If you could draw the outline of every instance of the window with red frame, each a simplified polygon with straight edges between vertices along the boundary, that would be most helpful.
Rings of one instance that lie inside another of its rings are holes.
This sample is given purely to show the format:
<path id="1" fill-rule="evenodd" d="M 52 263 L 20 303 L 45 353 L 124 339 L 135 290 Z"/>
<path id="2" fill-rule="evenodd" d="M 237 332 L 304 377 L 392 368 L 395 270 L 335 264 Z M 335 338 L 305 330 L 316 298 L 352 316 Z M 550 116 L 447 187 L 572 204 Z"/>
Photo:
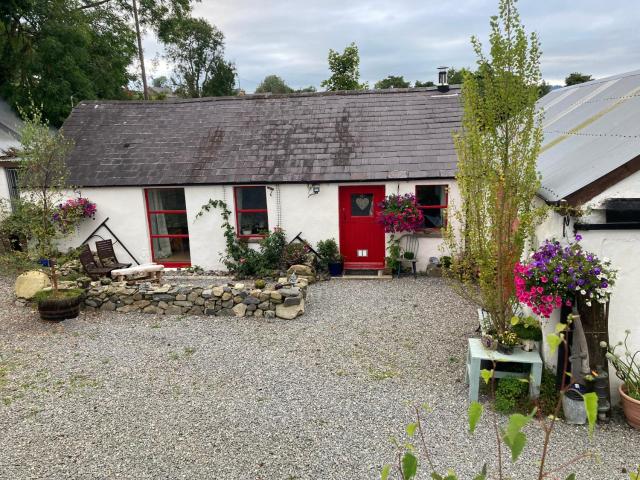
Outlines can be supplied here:
<path id="1" fill-rule="evenodd" d="M 235 188 L 236 224 L 239 237 L 263 237 L 269 230 L 267 207 L 266 192 L 265 186 L 244 186 Z"/>
<path id="2" fill-rule="evenodd" d="M 183 267 L 191 265 L 190 257 L 189 234 L 184 189 L 180 188 L 159 188 L 145 190 L 146 203 L 153 261 L 168 267 Z"/>
<path id="3" fill-rule="evenodd" d="M 420 185 L 416 187 L 416 199 L 417 207 L 423 212 L 424 222 L 423 228 L 428 229 L 439 229 L 445 226 L 447 221 L 446 212 L 448 204 L 448 189 L 446 185 Z"/>

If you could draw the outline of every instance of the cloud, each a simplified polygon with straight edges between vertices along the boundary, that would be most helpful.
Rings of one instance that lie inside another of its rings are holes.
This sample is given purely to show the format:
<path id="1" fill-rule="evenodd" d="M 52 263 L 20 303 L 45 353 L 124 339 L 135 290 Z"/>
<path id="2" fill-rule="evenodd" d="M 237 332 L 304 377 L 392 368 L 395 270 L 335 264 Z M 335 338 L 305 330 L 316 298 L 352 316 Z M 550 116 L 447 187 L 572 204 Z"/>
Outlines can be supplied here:
<path id="1" fill-rule="evenodd" d="M 327 53 L 330 48 L 341 50 L 353 40 L 359 46 L 361 60 L 361 79 L 372 84 L 388 75 L 402 75 L 409 80 L 435 80 L 438 65 L 473 66 L 475 59 L 469 40 L 472 35 L 478 35 L 484 43 L 488 43 L 489 17 L 497 12 L 497 0 L 459 0 L 455 1 L 431 0 L 326 0 L 322 1 L 264 0 L 204 0 L 195 6 L 194 15 L 205 17 L 225 33 L 227 57 L 236 63 L 241 86 L 251 92 L 266 75 L 278 74 L 294 87 L 317 85 L 328 76 Z M 640 2 L 581 0 L 521 0 L 519 6 L 522 20 L 528 31 L 535 30 L 540 36 L 544 53 L 542 61 L 543 77 L 553 83 L 561 83 L 567 74 L 578 71 L 600 77 L 640 68 L 640 37 L 636 23 L 640 15 Z M 148 36 L 145 40 L 145 51 L 148 59 L 163 51 L 155 38 Z M 160 61 L 155 69 L 155 76 L 169 73 L 171 66 Z"/>

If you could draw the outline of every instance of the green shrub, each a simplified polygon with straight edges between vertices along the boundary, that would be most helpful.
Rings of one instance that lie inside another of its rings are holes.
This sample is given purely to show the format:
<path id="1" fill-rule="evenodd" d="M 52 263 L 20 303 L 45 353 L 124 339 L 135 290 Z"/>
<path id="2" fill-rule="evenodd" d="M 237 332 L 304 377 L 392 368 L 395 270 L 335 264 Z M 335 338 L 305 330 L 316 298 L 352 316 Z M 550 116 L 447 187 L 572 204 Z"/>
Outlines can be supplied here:
<path id="1" fill-rule="evenodd" d="M 266 285 L 266 283 L 264 280 L 260 279 L 259 279 L 254 282 L 255 289 L 264 289 Z"/>
<path id="2" fill-rule="evenodd" d="M 285 230 L 276 227 L 273 232 L 267 233 L 260 243 L 260 252 L 262 257 L 261 262 L 261 270 L 275 270 L 279 268 L 282 262 L 282 257 L 286 242 Z"/>
<path id="3" fill-rule="evenodd" d="M 283 265 L 287 268 L 293 265 L 302 264 L 305 262 L 307 254 L 309 253 L 308 247 L 301 243 L 290 243 L 284 247 L 282 258 Z"/>
<path id="4" fill-rule="evenodd" d="M 17 276 L 26 271 L 43 268 L 43 267 L 33 260 L 27 253 L 18 251 L 9 251 L 0 255 L 0 274 L 8 276 Z"/>
<path id="5" fill-rule="evenodd" d="M 329 263 L 337 263 L 342 262 L 343 258 L 339 251 L 339 248 L 335 239 L 331 238 L 332 239 L 323 240 L 319 241 L 317 245 L 317 251 L 319 258 L 321 268 L 327 269 Z"/>
<path id="6" fill-rule="evenodd" d="M 527 395 L 529 390 L 527 382 L 522 381 L 518 378 L 510 377 L 506 377 L 498 380 L 495 394 L 494 407 L 496 411 L 504 413 L 511 413 L 516 410 L 518 406 Z"/>
<path id="7" fill-rule="evenodd" d="M 525 317 L 520 317 L 514 316 L 511 321 L 511 329 L 520 339 L 525 340 L 542 341 L 542 332 L 539 320 L 531 316 Z"/>

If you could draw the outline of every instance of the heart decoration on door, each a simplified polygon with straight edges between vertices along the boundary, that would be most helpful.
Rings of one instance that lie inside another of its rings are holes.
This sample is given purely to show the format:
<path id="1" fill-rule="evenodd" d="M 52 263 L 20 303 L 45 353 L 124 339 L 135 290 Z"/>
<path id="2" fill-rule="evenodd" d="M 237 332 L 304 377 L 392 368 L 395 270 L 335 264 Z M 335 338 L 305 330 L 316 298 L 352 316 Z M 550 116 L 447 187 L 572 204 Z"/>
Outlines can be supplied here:
<path id="1" fill-rule="evenodd" d="M 357 198 L 355 202 L 360 209 L 361 210 L 365 210 L 369 207 L 370 203 L 370 198 L 366 197 L 368 196 L 361 195 L 361 196 Z"/>

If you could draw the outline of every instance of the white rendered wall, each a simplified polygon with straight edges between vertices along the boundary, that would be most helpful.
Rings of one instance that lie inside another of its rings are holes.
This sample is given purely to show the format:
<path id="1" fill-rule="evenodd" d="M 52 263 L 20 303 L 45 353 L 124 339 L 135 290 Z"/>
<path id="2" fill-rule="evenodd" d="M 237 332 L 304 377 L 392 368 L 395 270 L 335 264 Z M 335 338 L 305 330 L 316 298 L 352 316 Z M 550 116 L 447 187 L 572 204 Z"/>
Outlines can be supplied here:
<path id="1" fill-rule="evenodd" d="M 147 263 L 151 261 L 150 244 L 144 196 L 144 189 L 137 187 L 104 187 L 100 188 L 84 188 L 80 190 L 81 195 L 96 203 L 97 211 L 95 220 L 85 219 L 80 225 L 76 233 L 60 242 L 60 246 L 64 249 L 78 246 L 105 218 L 109 217 L 108 226 L 140 263 Z M 120 245 L 116 244 L 114 248 L 120 262 L 133 262 Z M 108 232 L 103 228 L 96 233 L 104 238 L 111 238 Z M 95 249 L 93 242 L 101 239 L 96 237 L 89 241 L 91 248 Z M 69 192 L 68 198 L 78 197 L 75 193 Z"/>
<path id="2" fill-rule="evenodd" d="M 10 193 L 8 183 L 8 181 L 5 168 L 0 167 L 0 202 L 5 203 L 5 207 L 8 207 L 5 202 L 9 202 L 10 197 Z"/>
<path id="3" fill-rule="evenodd" d="M 609 337 L 612 344 L 624 340 L 625 330 L 631 330 L 630 343 L 632 351 L 640 350 L 640 322 L 638 322 L 638 311 L 640 311 L 640 239 L 640 230 L 586 230 L 577 232 L 582 236 L 581 244 L 584 249 L 595 254 L 600 258 L 608 257 L 618 269 L 618 277 L 611 297 L 609 317 Z M 580 223 L 595 223 L 604 222 L 604 215 L 598 208 L 604 199 L 611 198 L 640 198 L 640 173 L 636 173 L 605 191 L 586 204 L 586 207 L 596 208 L 588 216 L 580 219 Z M 536 238 L 539 243 L 548 238 L 562 239 L 562 217 L 556 213 L 551 213 L 547 219 L 536 231 Z M 616 401 L 618 397 L 617 389 L 620 382 L 615 377 L 615 372 L 610 368 L 612 391 L 612 396 Z M 555 315 L 547 322 L 546 331 L 553 331 L 560 316 Z M 563 240 L 573 240 L 573 220 L 566 229 L 567 237 Z M 545 359 L 549 365 L 555 365 L 555 359 L 548 355 L 548 349 L 545 345 Z"/>

